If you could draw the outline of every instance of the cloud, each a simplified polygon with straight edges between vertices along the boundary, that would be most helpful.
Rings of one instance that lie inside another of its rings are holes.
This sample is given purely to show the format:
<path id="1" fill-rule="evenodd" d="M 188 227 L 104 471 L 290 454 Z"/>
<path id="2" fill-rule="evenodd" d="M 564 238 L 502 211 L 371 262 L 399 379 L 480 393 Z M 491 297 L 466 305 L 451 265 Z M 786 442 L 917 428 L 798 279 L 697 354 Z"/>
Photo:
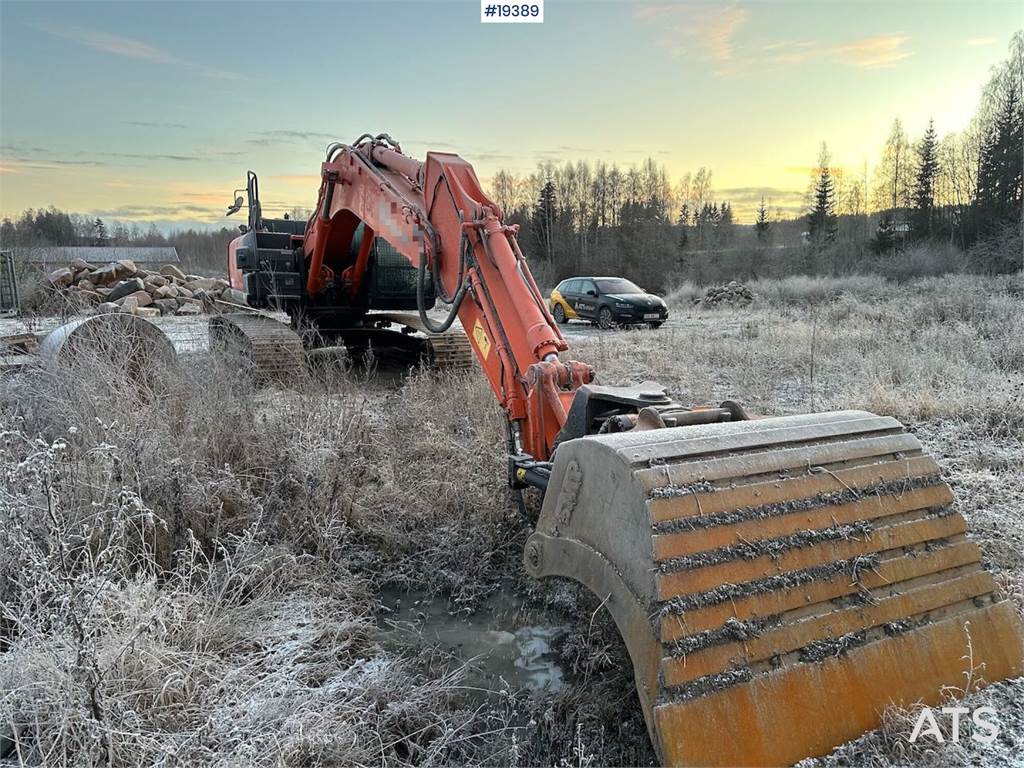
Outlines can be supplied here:
<path id="1" fill-rule="evenodd" d="M 428 149 L 447 150 L 459 150 L 458 146 L 452 143 L 444 141 L 436 141 L 414 140 L 407 142 L 399 142 L 404 145 L 428 147 Z"/>
<path id="2" fill-rule="evenodd" d="M 170 204 L 138 205 L 125 205 L 110 209 L 90 211 L 90 215 L 95 215 L 99 217 L 131 220 L 157 218 L 179 218 L 186 214 L 193 215 L 202 215 L 211 219 L 220 217 L 222 211 L 214 210 L 209 207 L 186 203 L 168 203 Z"/>
<path id="3" fill-rule="evenodd" d="M 762 59 L 768 63 L 781 64 L 801 63 L 822 54 L 822 45 L 809 41 L 782 41 L 762 46 L 761 52 L 766 54 Z"/>
<path id="4" fill-rule="evenodd" d="M 27 171 L 65 171 L 76 168 L 101 167 L 109 165 L 103 161 L 93 160 L 51 159 L 33 159 L 21 157 L 5 158 L 3 162 L 3 172 L 9 174 L 21 174 Z"/>
<path id="5" fill-rule="evenodd" d="M 904 33 L 886 33 L 863 38 L 847 44 L 831 47 L 830 52 L 834 61 L 863 69 L 874 69 L 892 66 L 897 62 L 912 56 L 913 52 L 906 50 L 905 45 L 909 38 Z"/>
<path id="6" fill-rule="evenodd" d="M 182 59 L 164 50 L 139 40 L 123 37 L 93 28 L 48 21 L 35 24 L 39 30 L 56 37 L 74 42 L 94 50 L 107 54 L 187 69 L 207 78 L 238 81 L 248 79 L 240 74 L 213 68 L 194 62 Z"/>
<path id="7" fill-rule="evenodd" d="M 274 180 L 283 184 L 309 187 L 310 190 L 314 190 L 319 187 L 321 180 L 319 176 L 310 174 L 287 174 L 283 175 L 273 176 Z"/>
<path id="8" fill-rule="evenodd" d="M 253 137 L 246 139 L 246 143 L 258 146 L 273 146 L 287 143 L 316 141 L 324 144 L 339 140 L 336 135 L 321 132 L 285 129 L 257 131 Z"/>
<path id="9" fill-rule="evenodd" d="M 167 160 L 177 162 L 198 162 L 205 158 L 193 155 L 167 154 L 131 153 L 126 153 L 104 152 L 103 156 L 127 159 L 156 160 Z"/>
<path id="10" fill-rule="evenodd" d="M 788 204 L 802 204 L 804 193 L 796 190 L 790 190 L 774 187 L 735 187 L 715 190 L 715 196 L 736 205 L 746 206 L 759 204 L 762 198 L 773 207 Z"/>
<path id="11" fill-rule="evenodd" d="M 183 129 L 187 127 L 182 123 L 163 122 L 137 121 L 121 121 L 123 124 L 137 127 L 154 128 L 166 128 Z"/>
<path id="12" fill-rule="evenodd" d="M 669 51 L 674 56 L 681 56 L 696 48 L 703 52 L 703 58 L 716 62 L 720 73 L 728 70 L 727 64 L 733 59 L 734 53 L 733 39 L 737 30 L 747 19 L 749 15 L 747 10 L 736 5 L 714 6 L 695 4 L 681 5 L 650 5 L 639 8 L 634 16 L 643 22 L 656 26 L 662 31 L 658 44 Z"/>
<path id="13" fill-rule="evenodd" d="M 878 69 L 892 66 L 914 54 L 906 46 L 910 38 L 905 33 L 886 33 L 857 39 L 847 42 L 829 45 L 811 41 L 782 41 L 762 46 L 760 64 L 797 64 L 816 59 L 826 58 L 836 63 L 861 69 Z"/>
<path id="14" fill-rule="evenodd" d="M 983 37 L 975 37 L 969 38 L 964 41 L 964 45 L 973 47 L 988 46 L 993 44 L 996 42 L 996 38 L 991 36 L 985 36 Z"/>
<path id="15" fill-rule="evenodd" d="M 715 75 L 732 75 L 754 71 L 767 65 L 784 65 L 801 63 L 815 59 L 827 59 L 836 63 L 860 69 L 878 69 L 892 66 L 912 56 L 913 52 L 907 48 L 910 37 L 902 32 L 882 33 L 837 43 L 828 43 L 812 40 L 785 40 L 763 43 L 758 47 L 748 46 L 748 50 L 740 50 L 736 43 L 737 32 L 750 20 L 750 11 L 734 3 L 717 6 L 698 3 L 678 5 L 646 5 L 638 8 L 634 15 L 636 19 L 659 30 L 658 44 L 673 56 L 696 55 L 713 64 Z M 987 44 L 987 38 L 978 38 L 976 44 Z"/>

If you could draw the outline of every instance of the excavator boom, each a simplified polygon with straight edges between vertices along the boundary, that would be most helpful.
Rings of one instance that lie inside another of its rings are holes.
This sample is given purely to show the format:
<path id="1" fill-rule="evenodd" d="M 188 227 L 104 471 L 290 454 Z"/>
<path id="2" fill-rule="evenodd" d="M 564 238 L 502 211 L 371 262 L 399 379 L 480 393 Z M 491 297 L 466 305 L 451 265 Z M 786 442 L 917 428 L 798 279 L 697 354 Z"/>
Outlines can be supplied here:
<path id="1" fill-rule="evenodd" d="M 526 454 L 540 461 L 549 458 L 578 386 L 594 379 L 590 366 L 557 359 L 568 346 L 550 315 L 516 241 L 516 227 L 504 225 L 500 208 L 485 195 L 471 165 L 455 154 L 430 152 L 422 163 L 402 154 L 395 143 L 385 136 L 363 137 L 352 146 L 333 144 L 321 169 L 322 181 L 316 210 L 308 222 L 304 241 L 308 260 L 307 291 L 313 296 L 340 280 L 353 288 L 365 268 L 358 261 L 341 276 L 332 265 L 332 254 L 345 254 L 360 223 L 371 235 L 383 238 L 421 270 L 421 287 L 426 270 L 431 270 L 438 295 L 453 306 L 448 319 L 439 324 L 421 309 L 421 320 L 430 330 L 444 330 L 457 318 L 471 341 L 483 371 L 513 429 L 513 439 Z"/>
<path id="2" fill-rule="evenodd" d="M 693 409 L 675 403 L 652 381 L 629 387 L 598 386 L 590 366 L 561 357 L 569 348 L 549 313 L 501 209 L 485 196 L 471 166 L 454 154 L 428 153 L 425 163 L 406 157 L 389 137 L 365 135 L 351 145 L 330 146 L 316 210 L 306 226 L 307 291 L 312 295 L 338 287 L 357 290 L 365 270 L 363 249 L 353 264 L 341 264 L 358 226 L 387 241 L 418 268 L 421 292 L 429 270 L 439 296 L 452 306 L 443 322 L 418 309 L 424 328 L 440 332 L 458 319 L 509 422 L 511 485 L 545 488 L 543 507 L 524 554 L 525 569 L 537 577 L 560 576 L 585 584 L 608 607 L 628 648 L 649 735 L 663 763 L 675 765 L 777 765 L 821 754 L 879 724 L 888 705 L 934 704 L 969 680 L 989 683 L 1024 673 L 1024 631 L 1018 611 L 999 595 L 936 464 L 896 420 L 859 411 L 753 419 L 736 403 Z"/>

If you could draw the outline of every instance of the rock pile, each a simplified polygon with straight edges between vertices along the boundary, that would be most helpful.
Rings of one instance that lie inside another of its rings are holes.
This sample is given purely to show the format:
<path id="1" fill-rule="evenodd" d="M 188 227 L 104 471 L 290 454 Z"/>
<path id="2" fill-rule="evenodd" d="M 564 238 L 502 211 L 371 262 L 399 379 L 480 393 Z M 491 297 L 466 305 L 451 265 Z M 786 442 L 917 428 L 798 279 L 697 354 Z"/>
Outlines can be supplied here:
<path id="1" fill-rule="evenodd" d="M 719 306 L 723 305 L 740 306 L 747 306 L 753 301 L 754 295 L 746 286 L 736 281 L 731 281 L 723 286 L 714 286 L 707 289 L 703 297 L 695 299 L 693 303 L 704 306 Z"/>
<path id="2" fill-rule="evenodd" d="M 70 301 L 83 308 L 99 313 L 126 312 L 145 317 L 161 315 L 193 315 L 216 310 L 216 301 L 245 305 L 245 294 L 231 288 L 225 279 L 187 275 L 175 265 L 165 264 L 156 271 L 140 268 L 132 260 L 121 260 L 97 267 L 81 259 L 76 259 L 67 266 L 51 271 L 47 278 L 49 286 Z"/>

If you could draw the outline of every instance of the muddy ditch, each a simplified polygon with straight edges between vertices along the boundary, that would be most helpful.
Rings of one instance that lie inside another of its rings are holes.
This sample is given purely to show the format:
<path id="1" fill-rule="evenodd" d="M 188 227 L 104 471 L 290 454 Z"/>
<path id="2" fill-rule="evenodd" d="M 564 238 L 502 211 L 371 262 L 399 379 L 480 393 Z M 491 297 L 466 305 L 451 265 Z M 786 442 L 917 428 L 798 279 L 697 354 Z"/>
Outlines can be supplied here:
<path id="1" fill-rule="evenodd" d="M 378 640 L 386 649 L 401 653 L 429 648 L 449 657 L 453 667 L 462 667 L 467 698 L 485 700 L 490 694 L 509 690 L 530 692 L 540 696 L 559 692 L 569 683 L 572 673 L 562 662 L 559 649 L 574 629 L 563 613 L 552 609 L 531 606 L 509 585 L 502 585 L 499 589 L 482 599 L 472 612 L 454 608 L 448 599 L 421 592 L 387 589 L 381 595 L 377 617 Z"/>

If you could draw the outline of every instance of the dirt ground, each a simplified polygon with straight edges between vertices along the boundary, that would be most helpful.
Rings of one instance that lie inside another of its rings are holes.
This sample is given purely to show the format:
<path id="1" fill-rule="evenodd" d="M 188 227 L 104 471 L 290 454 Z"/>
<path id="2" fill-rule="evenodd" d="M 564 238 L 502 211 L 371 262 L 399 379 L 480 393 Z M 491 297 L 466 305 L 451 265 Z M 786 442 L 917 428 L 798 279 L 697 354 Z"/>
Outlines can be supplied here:
<path id="1" fill-rule="evenodd" d="M 0 534 L 0 723 L 18 723 L 20 756 L 26 764 L 495 765 L 647 765 L 654 764 L 624 647 L 599 600 L 571 583 L 531 581 L 518 562 L 529 527 L 505 491 L 502 417 L 478 374 L 394 376 L 357 365 L 328 380 L 257 391 L 207 356 L 203 321 L 168 318 L 159 322 L 183 357 L 170 394 L 126 391 L 108 370 L 70 381 L 50 374 L 7 378 L 0 385 L 0 430 L 8 523 Z M 701 404 L 737 399 L 766 416 L 857 407 L 900 418 L 939 462 L 1000 586 L 1024 610 L 1024 281 L 955 276 L 897 285 L 877 278 L 797 279 L 750 284 L 756 301 L 745 308 L 694 308 L 688 285 L 668 297 L 673 317 L 662 329 L 601 331 L 575 322 L 564 328 L 575 356 L 594 365 L 605 385 L 658 380 L 681 402 Z M 1022 765 L 1024 679 L 975 692 L 971 701 L 996 706 L 1002 730 L 994 744 L 908 742 L 916 713 L 891 710 L 883 728 L 805 765 Z M 84 540 L 93 542 L 92 558 L 79 558 Z M 4 319 L 0 334 L 18 329 Z"/>

